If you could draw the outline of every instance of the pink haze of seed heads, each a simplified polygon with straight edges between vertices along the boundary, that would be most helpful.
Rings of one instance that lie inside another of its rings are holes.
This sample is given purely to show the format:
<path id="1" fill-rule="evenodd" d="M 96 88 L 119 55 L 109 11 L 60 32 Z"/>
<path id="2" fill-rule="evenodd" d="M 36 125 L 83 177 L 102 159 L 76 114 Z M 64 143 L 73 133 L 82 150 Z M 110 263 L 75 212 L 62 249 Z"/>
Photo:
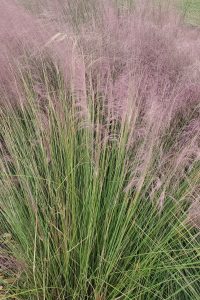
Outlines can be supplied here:
<path id="1" fill-rule="evenodd" d="M 198 28 L 192 28 L 186 25 L 180 15 L 171 9 L 156 9 L 147 1 L 137 1 L 134 10 L 120 9 L 106 1 L 98 1 L 98 18 L 87 18 L 75 26 L 66 13 L 71 9 L 78 13 L 80 9 L 78 2 L 72 6 L 69 1 L 65 1 L 65 5 L 60 1 L 48 0 L 41 6 L 41 14 L 33 13 L 16 1 L 6 0 L 0 0 L 0 42 L 1 46 L 0 59 L 0 105 L 4 106 L 9 101 L 14 105 L 18 105 L 22 100 L 26 102 L 19 80 L 19 70 L 29 69 L 38 74 L 38 67 L 31 62 L 42 57 L 47 57 L 61 72 L 67 89 L 75 96 L 80 117 L 87 113 L 87 94 L 101 95 L 104 100 L 105 114 L 108 122 L 125 120 L 131 113 L 130 119 L 132 130 L 132 138 L 129 144 L 136 152 L 137 159 L 131 164 L 133 179 L 127 186 L 127 191 L 134 186 L 141 187 L 151 161 L 153 152 L 158 148 L 160 157 L 159 166 L 154 175 L 151 195 L 163 186 L 160 182 L 163 173 L 171 179 L 178 172 L 183 173 L 190 163 L 199 160 L 200 150 L 199 123 L 200 85 L 200 32 Z M 38 101 L 44 101 L 46 94 L 45 84 L 39 74 L 34 78 L 34 87 Z M 163 147 L 163 139 L 170 132 L 174 144 L 166 151 Z M 163 206 L 163 192 L 160 196 L 160 206 Z M 40 5 L 38 1 L 36 8 Z"/>

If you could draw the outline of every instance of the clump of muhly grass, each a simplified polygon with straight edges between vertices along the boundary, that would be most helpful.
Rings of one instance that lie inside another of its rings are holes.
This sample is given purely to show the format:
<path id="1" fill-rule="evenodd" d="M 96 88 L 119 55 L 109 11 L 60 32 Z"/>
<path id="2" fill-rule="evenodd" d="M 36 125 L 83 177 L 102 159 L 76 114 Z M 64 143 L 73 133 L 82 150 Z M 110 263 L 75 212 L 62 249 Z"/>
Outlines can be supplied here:
<path id="1" fill-rule="evenodd" d="M 3 1 L 1 5 L 12 17 L 15 7 L 15 23 L 10 31 L 9 48 L 6 61 L 4 52 L 1 59 L 6 71 L 0 75 L 1 84 L 0 91 L 1 99 L 0 198 L 2 234 L 7 233 L 11 236 L 9 243 L 2 242 L 6 257 L 11 257 L 11 262 L 19 262 L 20 268 L 15 267 L 12 274 L 4 271 L 6 280 L 9 276 L 17 278 L 9 284 L 4 284 L 5 298 L 13 297 L 23 299 L 199 299 L 199 233 L 197 224 L 198 216 L 194 212 L 199 190 L 199 73 L 197 61 L 199 56 L 199 36 L 196 30 L 187 29 L 177 14 L 139 5 L 133 10 L 120 10 L 106 2 L 100 3 L 98 18 L 94 19 L 92 12 L 80 23 L 76 23 L 76 28 L 67 22 L 67 13 L 72 10 L 54 10 L 54 18 L 47 13 L 39 16 L 32 15 L 15 4 Z M 6 15 L 0 11 L 2 26 L 0 35 L 4 48 L 8 48 Z M 53 9 L 51 5 L 46 7 L 48 12 Z M 12 43 L 12 34 L 16 39 Z M 60 17 L 64 11 L 65 18 Z"/>

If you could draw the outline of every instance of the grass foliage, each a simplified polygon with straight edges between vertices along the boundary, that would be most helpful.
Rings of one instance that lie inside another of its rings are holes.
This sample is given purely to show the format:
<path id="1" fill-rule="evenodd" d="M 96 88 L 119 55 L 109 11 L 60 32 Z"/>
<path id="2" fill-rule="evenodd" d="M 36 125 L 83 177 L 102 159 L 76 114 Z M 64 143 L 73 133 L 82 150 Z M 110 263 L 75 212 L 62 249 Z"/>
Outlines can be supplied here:
<path id="1" fill-rule="evenodd" d="M 184 114 L 178 110 L 169 122 L 169 126 L 162 128 L 166 118 L 159 119 L 157 111 L 148 122 L 149 111 L 144 110 L 144 102 L 138 100 L 135 92 L 130 91 L 127 111 L 118 117 L 106 94 L 98 87 L 93 72 L 87 72 L 85 80 L 87 87 L 83 98 L 74 88 L 72 78 L 69 86 L 58 62 L 46 56 L 37 57 L 37 60 L 26 53 L 29 68 L 23 68 L 21 57 L 16 73 L 18 90 L 14 94 L 17 100 L 15 104 L 5 100 L 5 93 L 0 94 L 4 102 L 1 106 L 0 119 L 0 209 L 1 232 L 0 239 L 0 291 L 1 299 L 94 300 L 147 300 L 170 299 L 179 300 L 199 299 L 200 291 L 200 241 L 199 230 L 188 212 L 191 202 L 198 200 L 199 182 L 199 160 L 195 158 L 193 152 L 188 165 L 184 165 L 180 173 L 178 160 L 183 161 L 183 152 L 189 147 L 180 146 L 178 137 L 188 130 L 188 122 L 195 119 L 199 105 L 198 101 Z M 42 84 L 42 92 L 35 89 L 35 83 L 39 77 Z M 145 123 L 145 131 L 141 138 L 136 138 L 138 131 Z M 199 136 L 195 132 L 192 136 L 192 141 L 196 141 Z M 81 96 L 77 103 L 77 95 Z"/>

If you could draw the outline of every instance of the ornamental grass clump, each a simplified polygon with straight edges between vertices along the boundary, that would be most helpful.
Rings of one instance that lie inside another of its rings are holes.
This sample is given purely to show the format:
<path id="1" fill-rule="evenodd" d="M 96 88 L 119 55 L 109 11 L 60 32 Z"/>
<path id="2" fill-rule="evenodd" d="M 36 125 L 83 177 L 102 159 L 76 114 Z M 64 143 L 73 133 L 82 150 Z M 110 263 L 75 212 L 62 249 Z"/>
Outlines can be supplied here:
<path id="1" fill-rule="evenodd" d="M 0 242 L 0 293 L 3 299 L 74 299 L 109 300 L 126 299 L 199 299 L 200 290 L 199 201 L 199 156 L 200 152 L 199 119 L 200 90 L 199 85 L 199 49 L 200 37 L 198 29 L 188 28 L 179 14 L 166 7 L 155 7 L 146 1 L 138 2 L 130 9 L 120 7 L 107 1 L 98 1 L 97 6 L 90 0 L 87 6 L 83 0 L 73 4 L 60 1 L 55 8 L 53 1 L 46 1 L 44 6 L 37 1 L 25 6 L 16 1 L 1 1 L 0 6 L 0 40 L 2 45 L 0 83 L 0 217 L 1 221 Z M 9 22 L 8 15 L 14 18 Z"/>

